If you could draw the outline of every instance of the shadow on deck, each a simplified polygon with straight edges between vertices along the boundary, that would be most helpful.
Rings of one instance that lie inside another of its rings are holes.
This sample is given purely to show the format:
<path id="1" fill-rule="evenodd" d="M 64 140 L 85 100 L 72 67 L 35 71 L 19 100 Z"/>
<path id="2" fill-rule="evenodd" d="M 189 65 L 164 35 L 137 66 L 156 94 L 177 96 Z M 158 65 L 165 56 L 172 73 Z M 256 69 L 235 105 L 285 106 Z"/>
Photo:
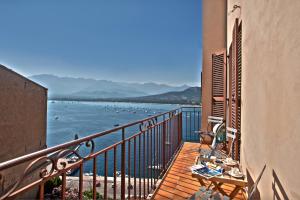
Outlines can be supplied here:
<path id="1" fill-rule="evenodd" d="M 192 174 L 190 168 L 194 163 L 196 158 L 199 154 L 199 150 L 200 144 L 198 143 L 185 142 L 179 152 L 173 163 L 168 170 L 162 181 L 160 185 L 154 194 L 152 199 L 187 199 L 199 190 L 200 184 L 198 180 L 192 177 Z M 226 193 L 230 193 L 234 188 L 234 186 L 229 184 L 224 184 L 222 187 Z M 245 199 L 241 190 L 235 199 Z M 206 184 L 208 185 L 208 181 Z"/>

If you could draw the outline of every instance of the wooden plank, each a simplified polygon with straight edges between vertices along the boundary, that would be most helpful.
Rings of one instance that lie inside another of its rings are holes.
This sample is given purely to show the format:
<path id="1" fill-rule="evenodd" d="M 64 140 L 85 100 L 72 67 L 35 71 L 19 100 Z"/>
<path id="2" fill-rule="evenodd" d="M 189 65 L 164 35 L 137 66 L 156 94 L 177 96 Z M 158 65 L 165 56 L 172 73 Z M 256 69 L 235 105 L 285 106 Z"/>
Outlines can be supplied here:
<path id="1" fill-rule="evenodd" d="M 191 166 L 194 165 L 196 157 L 199 155 L 198 151 L 200 144 L 196 143 L 184 142 L 183 146 L 175 160 L 173 164 L 169 169 L 160 185 L 159 186 L 156 192 L 151 199 L 156 199 L 160 200 L 167 199 L 165 200 L 172 199 L 186 199 L 199 190 L 200 185 L 199 181 L 195 178 L 193 178 L 190 169 Z M 230 184 L 223 184 L 221 187 L 226 194 L 230 194 L 235 188 L 235 186 Z M 245 199 L 241 191 L 240 191 L 234 199 L 243 200 Z M 210 182 L 205 182 L 207 187 Z"/>

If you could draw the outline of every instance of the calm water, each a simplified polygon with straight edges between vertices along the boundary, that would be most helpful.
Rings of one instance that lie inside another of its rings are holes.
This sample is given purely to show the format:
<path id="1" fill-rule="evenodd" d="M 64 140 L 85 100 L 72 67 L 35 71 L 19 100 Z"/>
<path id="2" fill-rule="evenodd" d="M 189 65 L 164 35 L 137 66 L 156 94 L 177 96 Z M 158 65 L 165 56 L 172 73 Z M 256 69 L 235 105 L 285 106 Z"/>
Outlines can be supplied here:
<path id="1" fill-rule="evenodd" d="M 77 134 L 80 138 L 91 134 L 114 128 L 114 124 L 124 124 L 145 118 L 157 114 L 171 110 L 180 107 L 180 105 L 164 104 L 153 104 L 131 103 L 94 102 L 82 102 L 60 101 L 48 101 L 48 117 L 47 140 L 48 147 L 63 143 L 74 139 L 74 135 Z M 103 136 L 94 140 L 96 144 L 95 150 L 100 150 L 121 140 L 121 136 L 120 131 L 115 133 Z M 103 176 L 104 172 L 103 166 L 104 160 L 103 156 L 98 156 L 97 162 L 98 168 L 97 173 Z M 109 169 L 108 173 L 110 177 L 113 175 L 113 150 L 108 153 Z M 88 172 L 92 171 L 92 162 L 87 162 L 84 166 L 84 171 Z M 120 170 L 120 147 L 117 150 L 117 170 Z M 127 137 L 137 132 L 137 127 L 133 127 L 133 129 L 128 129 L 126 136 Z M 89 152 L 87 148 L 83 147 L 80 153 L 84 155 Z"/>
<path id="2" fill-rule="evenodd" d="M 47 143 L 48 147 L 63 143 L 74 139 L 74 135 L 78 134 L 80 138 L 91 134 L 114 128 L 114 124 L 124 124 L 149 117 L 149 115 L 153 115 L 180 107 L 180 105 L 164 104 L 128 103 L 98 102 L 51 101 L 48 101 L 48 116 L 47 139 Z"/>

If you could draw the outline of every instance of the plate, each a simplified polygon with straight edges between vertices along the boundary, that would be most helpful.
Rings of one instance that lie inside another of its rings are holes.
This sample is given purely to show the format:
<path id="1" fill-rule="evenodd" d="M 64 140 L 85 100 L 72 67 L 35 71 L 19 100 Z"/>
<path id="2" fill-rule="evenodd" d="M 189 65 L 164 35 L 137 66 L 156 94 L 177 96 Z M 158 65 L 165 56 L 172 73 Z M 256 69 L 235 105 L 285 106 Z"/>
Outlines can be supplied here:
<path id="1" fill-rule="evenodd" d="M 239 174 L 235 173 L 231 172 L 233 171 L 229 171 L 228 174 L 233 177 L 238 178 L 243 178 L 244 176 L 244 174 L 242 173 L 237 173 Z"/>
<path id="2" fill-rule="evenodd" d="M 232 160 L 233 161 L 227 162 L 225 159 L 223 163 L 228 166 L 233 166 L 237 165 L 237 162 Z"/>

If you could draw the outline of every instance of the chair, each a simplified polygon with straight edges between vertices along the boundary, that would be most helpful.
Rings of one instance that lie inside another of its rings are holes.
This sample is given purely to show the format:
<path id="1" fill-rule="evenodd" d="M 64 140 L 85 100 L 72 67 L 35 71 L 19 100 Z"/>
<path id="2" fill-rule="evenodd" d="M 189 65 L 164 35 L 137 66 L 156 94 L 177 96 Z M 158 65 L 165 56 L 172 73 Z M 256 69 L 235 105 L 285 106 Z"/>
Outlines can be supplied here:
<path id="1" fill-rule="evenodd" d="M 232 152 L 236 137 L 237 129 L 232 128 L 230 127 L 225 128 L 227 129 L 227 131 L 226 135 L 227 139 L 225 140 L 229 141 L 229 139 L 231 139 L 231 143 L 228 154 L 227 153 L 227 157 L 231 157 L 230 156 L 232 157 Z"/>
<path id="2" fill-rule="evenodd" d="M 213 128 L 214 129 L 212 130 L 217 129 L 218 126 L 224 122 L 224 119 L 222 117 L 208 116 L 208 120 L 207 129 L 206 131 L 195 131 L 195 133 L 199 133 L 200 137 L 200 143 L 202 144 L 203 141 L 205 136 L 214 137 L 214 135 L 215 135 L 213 131 L 209 131 L 209 128 L 210 124 L 214 124 Z"/>
<path id="3" fill-rule="evenodd" d="M 214 138 L 212 144 L 208 146 L 211 149 L 200 149 L 200 154 L 203 156 L 210 158 L 211 156 L 215 156 L 218 158 L 226 158 L 226 156 L 222 151 L 218 150 L 221 144 L 225 144 L 227 136 L 226 135 L 225 123 L 223 122 L 224 123 L 215 125 L 214 130 L 213 128 Z M 201 148 L 201 146 L 199 147 Z"/>
<path id="4" fill-rule="evenodd" d="M 203 199 L 218 200 L 228 200 L 231 198 L 229 197 L 220 193 L 221 192 L 216 191 L 214 192 L 210 189 L 204 189 L 203 185 L 191 198 L 190 196 L 190 200 L 202 199 L 203 196 L 205 198 Z M 255 182 L 249 189 L 245 188 L 246 197 L 248 200 L 252 200 L 257 189 L 258 184 L 265 170 L 266 166 L 265 164 L 261 172 Z"/>

